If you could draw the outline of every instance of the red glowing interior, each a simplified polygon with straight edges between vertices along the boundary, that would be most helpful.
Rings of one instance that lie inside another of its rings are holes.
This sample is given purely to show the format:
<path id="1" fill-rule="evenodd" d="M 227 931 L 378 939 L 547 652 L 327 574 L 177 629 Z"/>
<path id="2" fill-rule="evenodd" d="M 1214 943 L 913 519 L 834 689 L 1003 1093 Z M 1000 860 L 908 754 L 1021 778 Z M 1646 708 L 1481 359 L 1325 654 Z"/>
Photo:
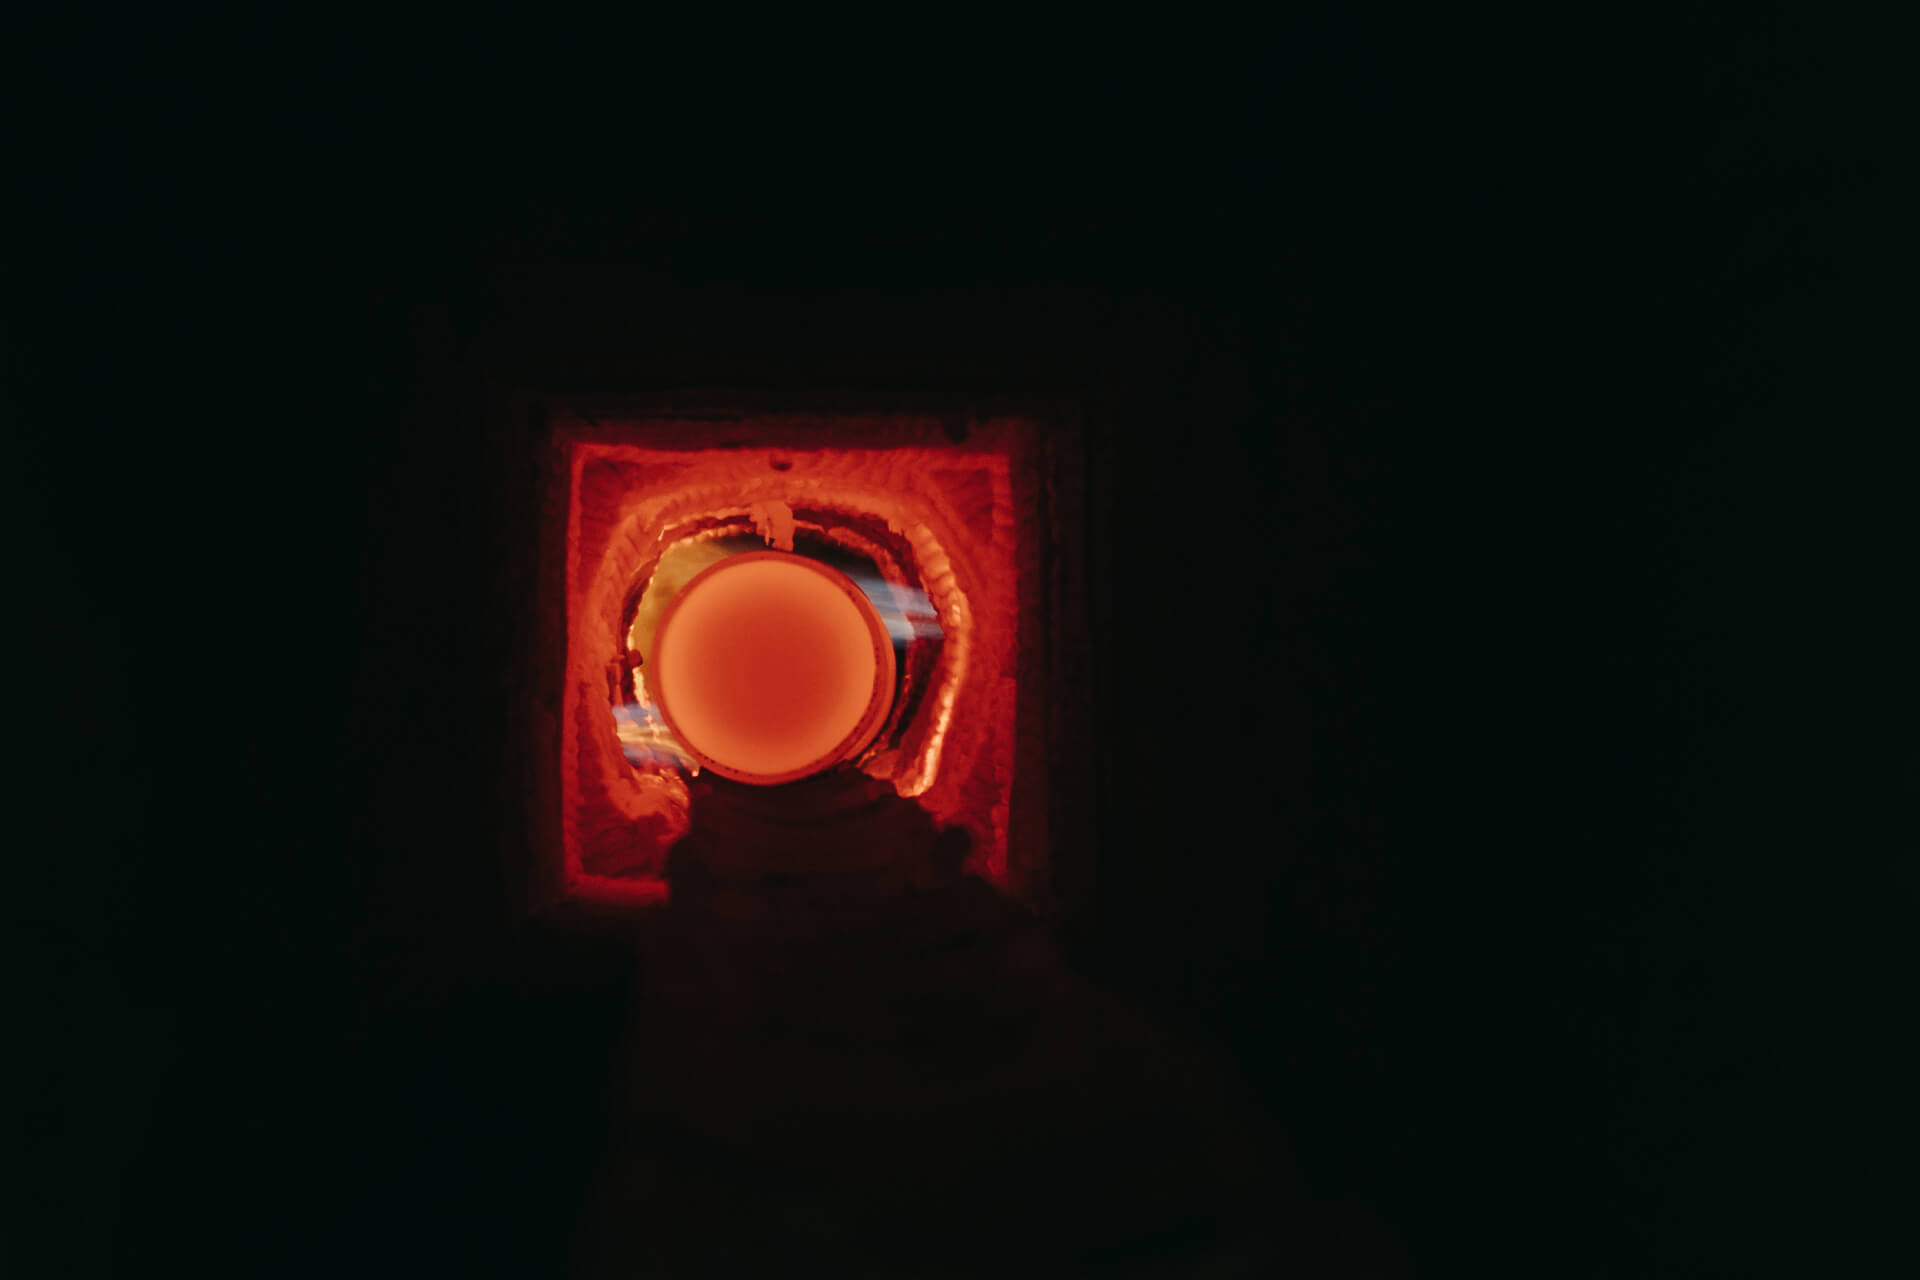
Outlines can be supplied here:
<path id="1" fill-rule="evenodd" d="M 973 837 L 972 871 L 1015 893 L 1041 884 L 1046 842 L 1045 548 L 1054 537 L 1037 434 L 1022 418 L 975 419 L 959 439 L 940 418 L 911 416 L 636 417 L 604 412 L 556 419 L 547 558 L 556 621 L 563 617 L 564 658 L 550 669 L 557 821 L 548 837 L 535 891 L 542 901 L 639 907 L 666 897 L 666 852 L 686 829 L 688 790 L 676 769 L 635 766 L 619 714 L 638 696 L 669 721 L 686 752 L 721 774 L 761 782 L 801 776 L 835 760 L 852 762 Z M 732 578 L 765 551 L 731 555 L 696 593 L 690 579 L 662 615 L 654 653 L 634 650 L 635 606 L 661 566 L 727 529 L 758 536 L 770 552 L 794 552 L 797 538 L 855 551 L 935 615 L 941 640 L 932 668 L 895 671 L 892 643 L 875 644 L 870 603 L 833 584 L 835 573 L 817 565 L 801 578 Z M 897 695 L 898 678 L 918 680 L 909 699 Z"/>
<path id="2" fill-rule="evenodd" d="M 833 570 L 798 556 L 766 551 L 735 557 L 707 568 L 682 591 L 662 621 L 647 677 L 654 699 L 678 738 L 706 767 L 741 781 L 768 784 L 798 779 L 842 760 L 869 742 L 885 713 L 893 687 L 893 652 L 880 617 L 854 584 Z"/>

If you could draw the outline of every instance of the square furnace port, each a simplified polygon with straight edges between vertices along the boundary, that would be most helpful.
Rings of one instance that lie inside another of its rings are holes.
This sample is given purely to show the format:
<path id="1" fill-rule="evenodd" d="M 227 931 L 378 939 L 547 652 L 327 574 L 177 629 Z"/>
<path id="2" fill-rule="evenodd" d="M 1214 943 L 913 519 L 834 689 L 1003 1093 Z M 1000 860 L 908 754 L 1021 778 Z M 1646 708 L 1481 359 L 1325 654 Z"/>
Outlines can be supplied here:
<path id="1" fill-rule="evenodd" d="M 1076 597 L 1078 475 L 1071 428 L 1030 417 L 874 414 L 589 414 L 569 409 L 549 416 L 543 559 L 546 605 L 564 616 L 564 654 L 548 653 L 542 683 L 559 705 L 553 757 L 559 820 L 544 834 L 536 877 L 536 904 L 625 910 L 665 901 L 667 852 L 689 825 L 688 778 L 702 767 L 689 743 L 678 740 L 645 676 L 650 647 L 664 612 L 687 582 L 730 556 L 775 550 L 826 565 L 864 594 L 893 649 L 882 706 L 847 762 L 918 800 L 937 820 L 971 832 L 971 872 L 1043 909 L 1049 898 L 1049 742 L 1059 736 L 1058 661 L 1065 603 Z"/>

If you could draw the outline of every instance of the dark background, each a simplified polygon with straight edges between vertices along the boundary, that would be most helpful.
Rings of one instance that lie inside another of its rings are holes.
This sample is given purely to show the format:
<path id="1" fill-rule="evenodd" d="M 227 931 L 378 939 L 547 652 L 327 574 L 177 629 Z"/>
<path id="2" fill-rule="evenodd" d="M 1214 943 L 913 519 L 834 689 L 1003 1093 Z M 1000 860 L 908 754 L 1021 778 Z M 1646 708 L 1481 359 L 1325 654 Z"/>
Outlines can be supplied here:
<path id="1" fill-rule="evenodd" d="M 1228 1052 L 1291 1158 L 1309 1212 L 1399 1260 L 1402 1274 L 1743 1275 L 1819 1264 L 1860 1276 L 1912 1246 L 1914 1111 L 1901 1041 L 1915 900 L 1912 621 L 1914 143 L 1889 40 L 1762 6 L 1738 19 L 1539 28 L 1303 9 L 1270 33 L 1019 33 L 977 51 L 907 36 L 880 62 L 776 58 L 666 36 L 555 41 L 495 19 L 385 33 L 123 21 L 28 54 L 48 86 L 21 157 L 22 279 L 43 287 L 20 328 L 15 469 L 23 863 L 51 873 L 26 906 L 28 1009 L 53 1015 L 21 1088 L 5 1248 L 59 1275 L 180 1251 L 267 1274 L 461 1264 L 538 1275 L 589 1165 L 603 1056 L 626 981 L 611 947 L 518 929 L 497 852 L 521 822 L 509 690 L 526 632 L 532 473 L 501 387 L 595 381 L 1069 399 L 1084 413 L 1100 842 L 1062 898 L 1072 953 L 1091 971 L 1144 990 Z"/>

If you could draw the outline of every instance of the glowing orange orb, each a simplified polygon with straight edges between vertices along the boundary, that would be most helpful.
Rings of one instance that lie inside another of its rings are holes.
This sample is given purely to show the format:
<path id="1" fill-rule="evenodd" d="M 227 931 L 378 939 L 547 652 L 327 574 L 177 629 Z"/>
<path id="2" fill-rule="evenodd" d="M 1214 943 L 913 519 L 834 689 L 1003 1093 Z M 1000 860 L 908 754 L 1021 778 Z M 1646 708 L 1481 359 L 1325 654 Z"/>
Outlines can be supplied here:
<path id="1" fill-rule="evenodd" d="M 856 584 L 836 570 L 798 555 L 770 551 L 744 553 L 714 564 L 689 581 L 663 614 L 645 670 L 651 698 L 680 742 L 701 764 L 726 777 L 765 786 L 799 779 L 854 756 L 871 741 L 888 712 L 896 677 L 893 649 L 882 618 Z"/>

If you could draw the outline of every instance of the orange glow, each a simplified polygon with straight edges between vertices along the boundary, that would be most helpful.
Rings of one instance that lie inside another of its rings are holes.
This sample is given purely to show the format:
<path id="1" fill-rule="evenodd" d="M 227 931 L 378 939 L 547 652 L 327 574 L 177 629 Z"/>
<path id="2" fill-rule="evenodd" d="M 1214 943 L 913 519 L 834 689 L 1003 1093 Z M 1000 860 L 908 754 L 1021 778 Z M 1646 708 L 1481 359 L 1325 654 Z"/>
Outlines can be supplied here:
<path id="1" fill-rule="evenodd" d="M 1013 808 L 1016 757 L 1037 796 L 1047 765 L 1033 752 L 1041 703 L 1022 704 L 1016 680 L 1042 650 L 1016 647 L 1024 628 L 1037 625 L 1048 509 L 1021 482 L 1041 468 L 1031 427 L 1016 419 L 983 420 L 956 446 L 939 420 L 914 416 L 812 420 L 787 416 L 733 420 L 719 448 L 711 421 L 608 416 L 593 421 L 562 417 L 546 533 L 566 649 L 552 726 L 558 820 L 540 886 L 549 899 L 627 905 L 608 885 L 664 878 L 667 851 L 688 826 L 686 772 L 715 766 L 694 756 L 663 713 L 653 680 L 654 632 L 670 604 L 726 542 L 757 538 L 779 549 L 787 535 L 838 546 L 873 564 L 889 589 L 869 598 L 894 644 L 931 626 L 941 634 L 929 669 L 916 668 L 908 716 L 895 725 L 889 698 L 879 706 L 871 741 L 857 735 L 838 757 L 916 799 L 941 823 L 964 826 L 975 840 L 968 866 L 997 885 L 1022 891 L 1046 857 L 1045 807 Z"/>
<path id="2" fill-rule="evenodd" d="M 650 694 L 677 738 L 705 765 L 726 777 L 771 785 L 803 777 L 854 755 L 871 740 L 889 709 L 894 683 L 894 654 L 883 621 L 861 590 L 842 574 L 804 557 L 771 551 L 738 555 L 701 571 L 675 598 L 661 620 L 646 673 Z"/>

